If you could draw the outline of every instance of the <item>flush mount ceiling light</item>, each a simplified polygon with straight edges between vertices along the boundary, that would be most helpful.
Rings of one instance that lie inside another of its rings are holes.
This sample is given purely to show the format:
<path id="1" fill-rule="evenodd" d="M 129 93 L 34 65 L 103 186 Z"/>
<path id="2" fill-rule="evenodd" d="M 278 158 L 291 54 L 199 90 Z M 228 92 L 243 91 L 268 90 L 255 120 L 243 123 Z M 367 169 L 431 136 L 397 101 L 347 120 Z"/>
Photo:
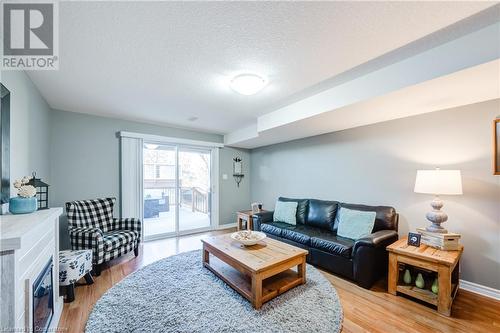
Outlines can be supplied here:
<path id="1" fill-rule="evenodd" d="M 246 95 L 251 95 L 255 94 L 264 88 L 266 84 L 266 80 L 259 76 L 254 74 L 242 74 L 233 78 L 230 83 L 231 88 L 235 91 L 241 94 Z"/>
<path id="2" fill-rule="evenodd" d="M 150 150 L 154 150 L 158 148 L 160 146 L 156 144 L 145 144 L 145 147 Z"/>

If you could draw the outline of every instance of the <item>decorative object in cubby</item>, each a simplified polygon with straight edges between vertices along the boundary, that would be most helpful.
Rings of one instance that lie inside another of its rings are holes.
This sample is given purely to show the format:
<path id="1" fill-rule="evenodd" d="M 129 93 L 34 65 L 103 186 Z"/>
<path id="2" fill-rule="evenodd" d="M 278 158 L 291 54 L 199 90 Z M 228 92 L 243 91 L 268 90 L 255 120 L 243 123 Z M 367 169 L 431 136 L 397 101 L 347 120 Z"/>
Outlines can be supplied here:
<path id="1" fill-rule="evenodd" d="M 415 286 L 421 289 L 423 289 L 425 286 L 425 280 L 423 278 L 422 273 L 418 273 L 417 276 L 417 278 L 415 280 Z"/>
<path id="2" fill-rule="evenodd" d="M 411 284 L 412 279 L 411 274 L 409 269 L 407 269 L 409 268 L 405 269 L 405 272 L 403 278 L 404 283 L 409 284 L 407 285 Z"/>
<path id="3" fill-rule="evenodd" d="M 233 176 L 236 181 L 238 188 L 244 176 L 243 172 L 242 161 L 241 157 L 237 156 L 238 157 L 233 158 Z"/>
<path id="4" fill-rule="evenodd" d="M 48 203 L 48 189 L 49 185 L 41 180 L 40 178 L 36 178 L 36 172 L 33 171 L 31 181 L 30 179 L 29 185 L 33 186 L 36 190 L 36 195 L 38 202 L 38 210 L 48 209 L 49 208 Z"/>
<path id="5" fill-rule="evenodd" d="M 435 294 L 438 294 L 438 289 L 439 291 L 438 284 L 438 280 L 439 279 L 435 278 L 431 287 L 431 291 Z"/>

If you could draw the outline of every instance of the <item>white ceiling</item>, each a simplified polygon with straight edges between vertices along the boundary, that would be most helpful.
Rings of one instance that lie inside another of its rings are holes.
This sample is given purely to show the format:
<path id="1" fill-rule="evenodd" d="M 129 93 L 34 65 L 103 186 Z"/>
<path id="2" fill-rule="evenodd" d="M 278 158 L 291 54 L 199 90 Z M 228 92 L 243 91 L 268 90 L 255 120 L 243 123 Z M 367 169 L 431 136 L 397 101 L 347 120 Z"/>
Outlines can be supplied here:
<path id="1" fill-rule="evenodd" d="M 360 102 L 347 105 L 328 112 L 322 113 L 260 132 L 255 136 L 240 140 L 234 145 L 243 148 L 255 148 L 292 140 L 376 123 L 401 118 L 423 114 L 500 98 L 500 60 L 495 60 L 430 80 Z M 439 94 L 434 93 L 439 90 Z"/>
<path id="2" fill-rule="evenodd" d="M 28 73 L 52 108 L 185 127 L 225 134 L 255 122 L 257 117 L 274 110 L 312 86 L 478 12 L 495 4 L 493 2 L 470 2 L 189 2 L 60 2 L 60 23 L 60 71 L 42 71 Z M 256 96 L 244 96 L 236 94 L 227 85 L 229 79 L 242 72 L 252 72 L 265 76 L 270 84 Z M 189 117 L 199 117 L 195 122 L 189 121 Z"/>

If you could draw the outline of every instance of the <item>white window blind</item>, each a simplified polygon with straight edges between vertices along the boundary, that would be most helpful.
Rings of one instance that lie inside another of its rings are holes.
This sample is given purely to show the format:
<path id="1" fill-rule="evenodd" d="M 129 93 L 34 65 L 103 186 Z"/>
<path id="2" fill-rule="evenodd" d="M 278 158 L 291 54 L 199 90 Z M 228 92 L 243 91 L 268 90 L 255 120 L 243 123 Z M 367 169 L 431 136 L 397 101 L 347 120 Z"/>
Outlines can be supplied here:
<path id="1" fill-rule="evenodd" d="M 120 198 L 121 216 L 127 218 L 129 217 L 142 219 L 142 211 L 143 207 L 142 202 L 143 192 L 143 162 L 143 139 L 139 138 L 121 136 L 121 187 L 120 189 L 121 193 Z"/>

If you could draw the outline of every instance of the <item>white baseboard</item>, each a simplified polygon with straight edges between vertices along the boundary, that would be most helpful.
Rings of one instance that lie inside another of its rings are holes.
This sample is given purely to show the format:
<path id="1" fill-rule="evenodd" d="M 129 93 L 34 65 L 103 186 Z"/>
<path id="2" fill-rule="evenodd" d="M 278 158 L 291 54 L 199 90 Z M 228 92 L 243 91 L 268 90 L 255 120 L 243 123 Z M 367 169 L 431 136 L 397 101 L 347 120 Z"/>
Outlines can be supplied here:
<path id="1" fill-rule="evenodd" d="M 233 228 L 237 227 L 237 223 L 229 223 L 231 224 L 226 224 L 220 225 L 216 227 L 216 230 L 221 230 Z"/>
<path id="2" fill-rule="evenodd" d="M 471 282 L 463 280 L 460 280 L 460 289 L 462 289 L 468 291 L 485 296 L 491 298 L 498 300 L 500 300 L 500 290 L 485 286 Z"/>

